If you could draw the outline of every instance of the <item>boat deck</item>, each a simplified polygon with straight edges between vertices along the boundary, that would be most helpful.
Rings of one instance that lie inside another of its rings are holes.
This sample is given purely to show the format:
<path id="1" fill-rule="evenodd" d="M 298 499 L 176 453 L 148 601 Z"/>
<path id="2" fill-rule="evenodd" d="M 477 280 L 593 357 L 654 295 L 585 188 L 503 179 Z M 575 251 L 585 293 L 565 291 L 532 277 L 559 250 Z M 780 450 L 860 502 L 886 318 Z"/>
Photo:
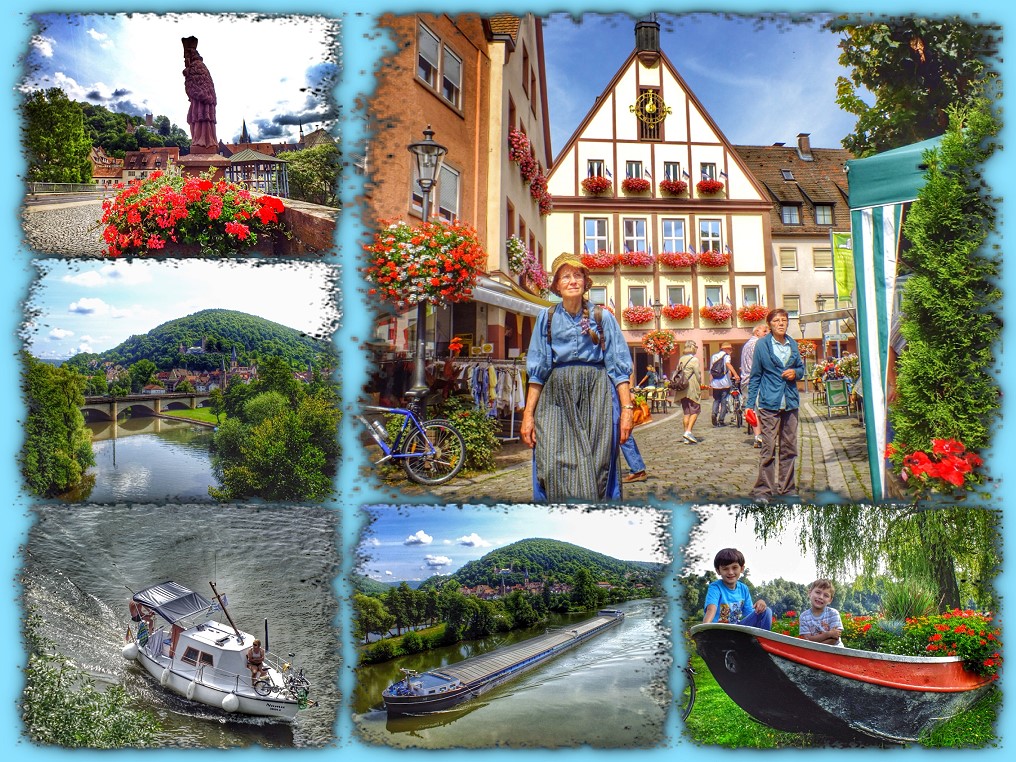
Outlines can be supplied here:
<path id="1" fill-rule="evenodd" d="M 559 645 L 571 642 L 576 638 L 614 621 L 614 616 L 598 616 L 574 626 L 551 632 L 541 636 L 485 654 L 467 659 L 452 665 L 431 670 L 430 673 L 453 680 L 458 680 L 467 685 L 509 668 Z"/>

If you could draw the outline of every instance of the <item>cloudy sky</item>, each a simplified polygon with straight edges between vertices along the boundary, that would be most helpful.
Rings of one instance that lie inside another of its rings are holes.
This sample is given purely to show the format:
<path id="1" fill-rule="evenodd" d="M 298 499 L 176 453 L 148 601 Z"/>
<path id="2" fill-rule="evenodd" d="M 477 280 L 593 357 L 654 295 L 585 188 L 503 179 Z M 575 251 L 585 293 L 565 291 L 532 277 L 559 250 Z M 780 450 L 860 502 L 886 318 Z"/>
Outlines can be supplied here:
<path id="1" fill-rule="evenodd" d="M 321 17 L 205 14 L 38 14 L 31 16 L 37 26 L 26 60 L 24 89 L 62 88 L 72 100 L 106 106 L 112 111 L 135 115 L 164 115 L 189 134 L 186 118 L 189 102 L 184 90 L 182 37 L 195 36 L 199 39 L 198 49 L 213 78 L 217 99 L 217 136 L 228 143 L 238 138 L 244 119 L 253 141 L 296 142 L 301 121 L 305 134 L 332 121 L 337 115 L 330 97 L 339 64 L 338 22 Z"/>
<path id="2" fill-rule="evenodd" d="M 585 510 L 579 507 L 557 508 L 542 506 L 520 505 L 508 507 L 469 506 L 461 507 L 406 507 L 384 506 L 367 509 L 374 520 L 363 532 L 358 554 L 365 559 L 359 572 L 381 581 L 423 580 L 435 574 L 450 575 L 466 563 L 479 558 L 497 548 L 528 538 L 541 538 L 561 540 L 623 560 L 667 562 L 670 544 L 665 513 L 649 508 Z"/>
<path id="3" fill-rule="evenodd" d="M 101 352 L 116 346 L 131 335 L 142 334 L 167 321 L 212 308 L 236 310 L 255 315 L 310 334 L 328 333 L 337 315 L 333 290 L 335 270 L 321 263 L 259 263 L 253 260 L 186 260 L 171 262 L 146 259 L 72 262 L 54 259 L 35 261 L 39 276 L 29 297 L 25 315 L 37 315 L 23 330 L 27 350 L 43 359 L 65 359 L 79 352 Z"/>
<path id="4" fill-rule="evenodd" d="M 679 16 L 659 14 L 662 49 L 728 139 L 735 145 L 770 145 L 776 142 L 794 143 L 799 132 L 810 133 L 813 147 L 840 148 L 840 140 L 853 129 L 855 117 L 839 110 L 835 103 L 835 77 L 848 72 L 838 64 L 838 36 L 821 29 L 822 16 L 809 16 L 807 22 L 791 23 L 785 18 L 742 15 L 696 13 Z M 543 21 L 553 152 L 556 156 L 634 47 L 634 18 L 624 15 L 582 15 L 578 21 L 571 15 L 557 14 Z"/>

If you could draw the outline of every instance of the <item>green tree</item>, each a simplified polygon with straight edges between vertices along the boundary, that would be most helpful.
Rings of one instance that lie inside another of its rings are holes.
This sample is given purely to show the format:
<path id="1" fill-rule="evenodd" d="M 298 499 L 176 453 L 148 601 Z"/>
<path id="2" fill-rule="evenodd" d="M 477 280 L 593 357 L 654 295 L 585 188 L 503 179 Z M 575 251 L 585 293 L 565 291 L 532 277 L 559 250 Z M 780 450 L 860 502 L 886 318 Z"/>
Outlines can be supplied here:
<path id="1" fill-rule="evenodd" d="M 363 638 L 366 645 L 371 633 L 384 634 L 388 632 L 395 623 L 395 618 L 385 607 L 383 602 L 378 598 L 361 594 L 355 594 L 353 600 L 354 616 L 353 620 L 354 628 L 354 635 L 358 638 Z"/>
<path id="2" fill-rule="evenodd" d="M 223 391 L 219 386 L 210 391 L 210 409 L 215 416 L 217 425 L 221 422 L 221 417 L 225 410 L 225 397 Z"/>
<path id="3" fill-rule="evenodd" d="M 185 379 L 176 385 L 174 391 L 180 393 L 194 393 L 195 390 L 193 385 L 187 380 Z"/>
<path id="4" fill-rule="evenodd" d="M 598 591 L 595 583 L 588 569 L 580 567 L 573 577 L 573 588 L 571 594 L 571 602 L 575 608 L 583 610 L 589 610 L 597 607 L 599 600 Z"/>
<path id="5" fill-rule="evenodd" d="M 991 68 L 999 49 L 1000 31 L 998 27 L 973 23 L 959 18 L 930 18 L 898 17 L 862 21 L 854 17 L 840 17 L 828 23 L 831 30 L 841 34 L 839 63 L 853 71 L 850 76 L 837 78 L 837 103 L 844 110 L 859 117 L 854 131 L 842 141 L 844 147 L 861 157 L 909 144 L 942 134 L 947 127 L 949 107 L 971 104 L 985 94 L 985 84 L 998 74 Z"/>
<path id="6" fill-rule="evenodd" d="M 150 360 L 145 359 L 137 362 L 131 366 L 129 371 L 131 390 L 134 394 L 142 391 L 144 387 L 152 381 L 158 369 L 156 365 Z"/>
<path id="7" fill-rule="evenodd" d="M 91 165 L 89 159 L 91 144 L 84 130 L 84 116 L 80 105 L 70 100 L 60 88 L 50 88 L 44 91 L 34 91 L 26 96 L 22 106 L 24 143 L 27 156 L 27 181 L 32 182 L 86 183 L 91 181 Z"/>
<path id="8" fill-rule="evenodd" d="M 288 177 L 290 197 L 311 203 L 334 207 L 338 207 L 338 182 L 341 169 L 341 153 L 335 144 L 324 144 L 311 148 L 283 153 L 282 158 L 286 161 Z"/>
<path id="9" fill-rule="evenodd" d="M 107 394 L 109 388 L 104 371 L 100 371 L 87 378 L 84 391 L 84 396 L 102 396 Z"/>
<path id="10" fill-rule="evenodd" d="M 77 373 L 42 362 L 23 351 L 22 387 L 29 407 L 24 427 L 25 440 L 20 459 L 21 471 L 28 487 L 34 494 L 44 497 L 53 497 L 70 489 L 80 483 L 88 466 L 94 463 L 90 433 L 85 424 L 80 408 L 84 403 L 84 378 Z"/>

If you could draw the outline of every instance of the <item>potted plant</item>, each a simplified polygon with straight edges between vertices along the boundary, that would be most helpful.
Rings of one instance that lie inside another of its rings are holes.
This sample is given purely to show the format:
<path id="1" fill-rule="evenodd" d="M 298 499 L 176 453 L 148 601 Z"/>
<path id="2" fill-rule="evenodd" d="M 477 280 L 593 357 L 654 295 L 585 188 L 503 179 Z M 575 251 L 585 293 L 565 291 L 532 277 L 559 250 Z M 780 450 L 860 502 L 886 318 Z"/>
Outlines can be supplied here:
<path id="1" fill-rule="evenodd" d="M 627 193 L 643 193 L 651 189 L 651 183 L 647 178 L 627 177 L 622 182 L 622 189 Z"/>
<path id="2" fill-rule="evenodd" d="M 661 191 L 667 194 L 675 196 L 683 194 L 687 191 L 688 184 L 685 181 L 679 180 L 664 179 L 659 182 L 659 187 Z"/>
<path id="3" fill-rule="evenodd" d="M 643 325 L 652 321 L 656 318 L 652 308 L 647 306 L 636 306 L 632 305 L 624 309 L 622 313 L 624 320 L 630 324 L 635 325 Z"/>
<path id="4" fill-rule="evenodd" d="M 664 356 L 668 356 L 674 353 L 677 348 L 677 338 L 673 332 L 664 330 L 656 330 L 648 332 L 643 338 L 642 341 L 643 348 L 649 353 Z"/>
<path id="5" fill-rule="evenodd" d="M 681 304 L 671 304 L 663 307 L 662 312 L 663 316 L 673 320 L 681 320 L 685 319 L 691 315 L 692 309 L 689 305 Z"/>
<path id="6" fill-rule="evenodd" d="M 618 258 L 616 254 L 601 250 L 594 254 L 583 254 L 581 258 L 583 265 L 589 269 L 601 270 L 614 268 Z"/>
<path id="7" fill-rule="evenodd" d="M 696 183 L 697 192 L 702 195 L 714 195 L 722 191 L 724 186 L 722 182 L 718 180 L 707 178 Z"/>
<path id="8" fill-rule="evenodd" d="M 372 243 L 363 247 L 369 253 L 365 276 L 369 284 L 368 295 L 379 297 L 401 309 L 426 301 L 438 305 L 469 300 L 478 277 L 485 269 L 487 254 L 480 245 L 475 229 L 463 223 L 451 223 L 434 220 L 414 226 L 404 221 L 383 222 Z"/>
<path id="9" fill-rule="evenodd" d="M 714 323 L 724 323 L 730 320 L 732 313 L 732 309 L 730 305 L 712 305 L 702 307 L 700 311 L 701 317 Z"/>
<path id="10" fill-rule="evenodd" d="M 693 252 L 669 252 L 665 251 L 658 254 L 657 258 L 661 263 L 674 268 L 681 268 L 690 267 L 696 263 L 697 257 Z"/>
<path id="11" fill-rule="evenodd" d="M 527 249 L 524 255 L 520 276 L 520 280 L 525 288 L 533 294 L 544 296 L 549 288 L 549 281 L 548 276 L 538 258 L 532 251 Z"/>
<path id="12" fill-rule="evenodd" d="M 583 179 L 581 183 L 582 188 L 588 193 L 592 195 L 600 195 L 606 193 L 611 189 L 612 185 L 611 181 L 604 177 L 598 175 Z"/>
<path id="13" fill-rule="evenodd" d="M 643 251 L 624 251 L 619 256 L 619 260 L 620 264 L 630 267 L 652 267 L 653 263 L 653 256 L 647 252 Z"/>
<path id="14" fill-rule="evenodd" d="M 743 305 L 738 310 L 738 316 L 742 321 L 755 323 L 766 319 L 771 309 L 760 304 L 753 304 L 751 305 Z"/>
<path id="15" fill-rule="evenodd" d="M 513 235 L 506 241 L 506 248 L 508 259 L 509 270 L 515 274 L 520 274 L 523 269 L 524 258 L 528 252 L 526 245 L 517 235 Z"/>
<path id="16" fill-rule="evenodd" d="M 730 259 L 730 254 L 726 252 L 720 252 L 715 250 L 703 251 L 698 257 L 697 263 L 700 267 L 715 268 L 722 268 L 728 266 Z"/>

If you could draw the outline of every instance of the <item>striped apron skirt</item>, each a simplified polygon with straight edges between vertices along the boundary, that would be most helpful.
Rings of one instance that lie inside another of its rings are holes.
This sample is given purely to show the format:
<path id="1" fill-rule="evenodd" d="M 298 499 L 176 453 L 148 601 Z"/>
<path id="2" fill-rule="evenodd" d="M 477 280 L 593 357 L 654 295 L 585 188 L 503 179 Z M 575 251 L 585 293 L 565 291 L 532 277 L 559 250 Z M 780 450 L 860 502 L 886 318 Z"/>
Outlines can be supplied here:
<path id="1" fill-rule="evenodd" d="M 619 402 L 616 390 L 603 366 L 580 363 L 556 364 L 542 390 L 535 412 L 535 432 L 536 440 L 533 463 L 533 491 L 535 501 L 562 502 L 571 500 L 592 502 L 621 498 L 618 457 L 619 453 Z"/>

